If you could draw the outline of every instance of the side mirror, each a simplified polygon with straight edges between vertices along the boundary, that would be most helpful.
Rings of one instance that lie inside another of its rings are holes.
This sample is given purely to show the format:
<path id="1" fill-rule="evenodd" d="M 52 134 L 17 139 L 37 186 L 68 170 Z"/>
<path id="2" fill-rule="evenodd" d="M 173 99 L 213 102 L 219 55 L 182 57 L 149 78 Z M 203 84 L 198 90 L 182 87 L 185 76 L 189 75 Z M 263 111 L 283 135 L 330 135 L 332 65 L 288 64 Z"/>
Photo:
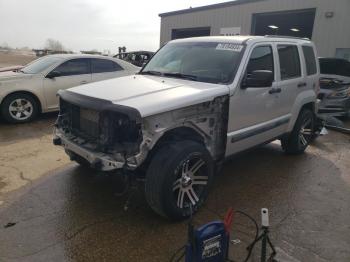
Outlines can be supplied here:
<path id="1" fill-rule="evenodd" d="M 52 79 L 57 77 L 61 76 L 61 73 L 58 71 L 52 71 L 46 75 L 46 78 Z"/>
<path id="2" fill-rule="evenodd" d="M 258 88 L 271 87 L 274 80 L 274 75 L 272 71 L 266 70 L 256 70 L 249 74 L 247 74 L 242 83 L 241 87 L 245 89 L 246 88 Z"/>

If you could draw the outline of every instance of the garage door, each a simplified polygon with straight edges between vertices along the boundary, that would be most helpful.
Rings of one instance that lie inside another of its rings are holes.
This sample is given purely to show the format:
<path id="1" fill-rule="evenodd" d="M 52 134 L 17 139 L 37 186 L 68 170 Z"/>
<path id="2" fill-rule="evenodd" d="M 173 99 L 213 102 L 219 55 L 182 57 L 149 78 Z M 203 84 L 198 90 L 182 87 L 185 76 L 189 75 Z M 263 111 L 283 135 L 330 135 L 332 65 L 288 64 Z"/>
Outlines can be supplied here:
<path id="1" fill-rule="evenodd" d="M 172 40 L 175 39 L 186 38 L 193 37 L 206 36 L 210 36 L 210 27 L 200 27 L 198 28 L 191 28 L 173 29 L 172 32 Z"/>
<path id="2" fill-rule="evenodd" d="M 303 37 L 307 38 L 312 39 L 313 30 L 316 11 L 316 9 L 304 9 L 302 10 L 298 10 L 278 12 L 266 13 L 259 13 L 253 15 L 252 28 L 252 35 L 278 35 L 299 37 Z"/>

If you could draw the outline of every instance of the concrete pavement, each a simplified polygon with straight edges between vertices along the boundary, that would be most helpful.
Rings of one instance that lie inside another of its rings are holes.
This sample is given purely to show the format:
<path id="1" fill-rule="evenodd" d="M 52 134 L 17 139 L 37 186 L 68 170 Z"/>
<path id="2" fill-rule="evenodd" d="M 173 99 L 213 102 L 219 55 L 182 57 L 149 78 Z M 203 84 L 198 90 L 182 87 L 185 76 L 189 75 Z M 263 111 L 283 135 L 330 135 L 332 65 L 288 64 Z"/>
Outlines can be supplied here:
<path id="1" fill-rule="evenodd" d="M 80 167 L 68 161 L 61 149 L 51 146 L 49 124 L 54 119 L 49 116 L 33 124 L 14 126 L 2 124 L 0 128 L 0 169 L 0 200 L 4 202 L 0 207 L 0 261 L 168 261 L 175 250 L 186 242 L 186 222 L 171 223 L 154 214 L 145 201 L 142 191 L 133 195 L 129 209 L 124 212 L 124 207 L 127 197 L 118 197 L 115 193 L 116 179 Z M 248 213 L 260 220 L 260 208 L 265 207 L 270 209 L 271 237 L 279 252 L 280 261 L 350 261 L 350 136 L 332 132 L 327 136 L 321 138 L 301 156 L 285 156 L 277 143 L 271 144 L 233 158 L 225 165 L 224 173 L 217 178 L 208 200 L 205 205 L 194 218 L 195 224 L 200 225 L 223 216 L 230 206 Z M 241 262 L 245 254 L 245 248 L 254 237 L 254 226 L 245 217 L 236 215 L 232 232 L 232 238 L 241 240 L 241 244 L 231 246 L 231 258 Z M 5 166 L 15 166 L 19 175 L 18 181 L 25 180 L 21 183 L 11 182 L 11 176 L 17 175 Z M 258 261 L 259 247 L 251 261 Z"/>

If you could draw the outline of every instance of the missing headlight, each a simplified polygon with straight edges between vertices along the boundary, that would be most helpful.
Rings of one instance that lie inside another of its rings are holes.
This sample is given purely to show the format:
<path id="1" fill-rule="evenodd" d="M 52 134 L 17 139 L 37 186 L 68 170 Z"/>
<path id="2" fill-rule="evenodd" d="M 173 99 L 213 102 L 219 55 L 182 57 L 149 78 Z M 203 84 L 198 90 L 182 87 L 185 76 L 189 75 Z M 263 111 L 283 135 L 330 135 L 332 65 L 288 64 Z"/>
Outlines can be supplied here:
<path id="1" fill-rule="evenodd" d="M 139 146 L 142 140 L 141 123 L 137 123 L 137 121 L 129 118 L 127 115 L 121 113 L 113 112 L 104 112 L 101 117 L 100 122 L 100 141 L 102 146 L 108 151 L 118 152 L 120 153 L 122 152 L 131 155 L 137 153 L 139 150 Z"/>

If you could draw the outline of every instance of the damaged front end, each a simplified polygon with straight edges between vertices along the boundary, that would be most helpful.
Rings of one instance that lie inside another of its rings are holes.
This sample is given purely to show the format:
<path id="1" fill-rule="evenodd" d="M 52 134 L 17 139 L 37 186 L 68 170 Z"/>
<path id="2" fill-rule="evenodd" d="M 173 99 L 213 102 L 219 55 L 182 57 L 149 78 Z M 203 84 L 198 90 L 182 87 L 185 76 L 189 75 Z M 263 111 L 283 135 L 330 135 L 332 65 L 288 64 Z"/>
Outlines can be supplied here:
<path id="1" fill-rule="evenodd" d="M 319 114 L 320 112 L 323 116 L 334 117 L 350 117 L 350 83 L 344 83 L 336 79 L 332 79 L 322 78 L 320 81 L 320 86 L 321 88 L 318 97 L 321 101 L 319 109 Z"/>
<path id="2" fill-rule="evenodd" d="M 135 163 L 129 163 L 128 158 L 138 154 L 142 140 L 142 121 L 140 113 L 134 108 L 113 104 L 112 102 L 100 99 L 85 96 L 68 91 L 59 90 L 60 102 L 60 112 L 55 125 L 55 129 L 54 144 L 63 146 L 73 161 L 78 159 L 90 164 L 93 168 L 104 171 L 107 171 L 124 168 L 132 170 L 137 167 Z"/>

